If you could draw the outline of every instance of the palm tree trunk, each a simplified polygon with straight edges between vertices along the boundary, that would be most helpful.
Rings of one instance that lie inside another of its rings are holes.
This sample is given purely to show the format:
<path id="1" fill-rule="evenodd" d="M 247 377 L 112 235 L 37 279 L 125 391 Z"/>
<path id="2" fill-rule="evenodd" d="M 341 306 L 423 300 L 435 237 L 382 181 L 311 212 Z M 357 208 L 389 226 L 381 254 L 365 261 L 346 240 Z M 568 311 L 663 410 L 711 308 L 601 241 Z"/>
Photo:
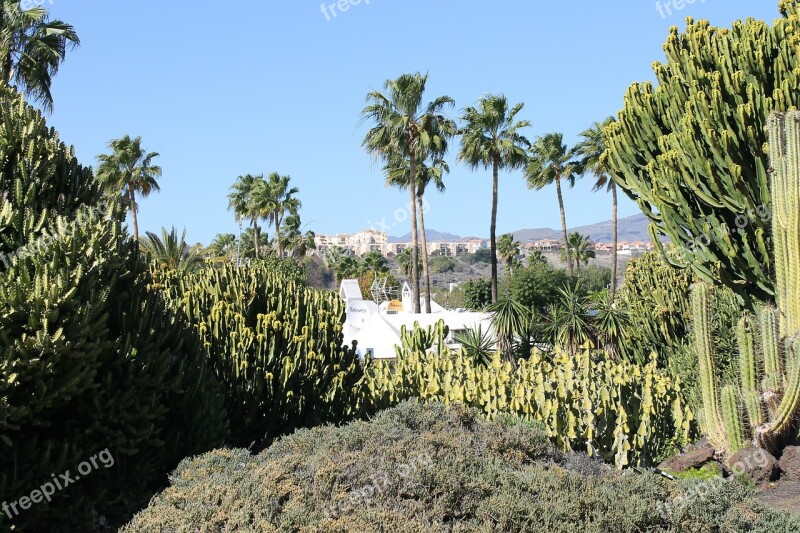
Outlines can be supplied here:
<path id="1" fill-rule="evenodd" d="M 492 303 L 498 302 L 498 267 L 496 237 L 496 224 L 498 205 L 498 186 L 499 164 L 499 155 L 495 154 L 493 160 L 493 188 L 492 207 L 490 229 L 491 274 L 491 297 Z"/>
<path id="2" fill-rule="evenodd" d="M 559 204 L 562 229 L 566 251 L 567 264 L 570 277 L 574 275 L 572 260 L 567 231 L 565 212 L 561 187 L 560 178 L 556 178 L 555 182 L 556 182 L 557 195 Z"/>
<path id="3" fill-rule="evenodd" d="M 134 240 L 138 248 L 139 236 L 138 225 L 137 212 L 135 200 L 135 192 L 132 184 L 129 184 L 128 189 L 128 194 L 132 218 L 133 233 Z"/>
<path id="4" fill-rule="evenodd" d="M 257 223 L 257 219 L 253 219 L 254 235 L 254 244 L 255 258 L 258 259 L 259 257 L 259 247 L 260 233 L 260 229 Z"/>
<path id="5" fill-rule="evenodd" d="M 417 220 L 416 197 L 417 188 L 416 179 L 416 159 L 413 147 L 413 143 L 409 143 L 410 169 L 409 182 L 410 204 L 411 215 L 412 251 L 411 258 L 412 296 L 414 307 L 414 313 L 420 314 L 420 285 L 418 264 L 419 260 L 419 241 Z"/>
<path id="6" fill-rule="evenodd" d="M 425 230 L 423 200 L 423 196 L 418 196 L 418 212 L 420 223 L 420 228 L 422 252 L 423 275 L 425 280 L 425 314 L 431 314 L 431 296 L 430 275 L 428 261 L 428 257 L 427 240 Z"/>
<path id="7" fill-rule="evenodd" d="M 613 181 L 611 184 L 612 194 L 612 269 L 610 289 L 610 297 L 612 302 L 613 302 L 615 295 L 617 280 L 617 259 L 618 255 L 617 251 L 618 243 L 618 205 L 616 185 Z"/>
<path id="8" fill-rule="evenodd" d="M 276 230 L 275 235 L 276 249 L 278 258 L 282 258 L 282 248 L 281 243 L 280 226 L 281 222 L 278 216 L 275 219 L 275 228 Z"/>

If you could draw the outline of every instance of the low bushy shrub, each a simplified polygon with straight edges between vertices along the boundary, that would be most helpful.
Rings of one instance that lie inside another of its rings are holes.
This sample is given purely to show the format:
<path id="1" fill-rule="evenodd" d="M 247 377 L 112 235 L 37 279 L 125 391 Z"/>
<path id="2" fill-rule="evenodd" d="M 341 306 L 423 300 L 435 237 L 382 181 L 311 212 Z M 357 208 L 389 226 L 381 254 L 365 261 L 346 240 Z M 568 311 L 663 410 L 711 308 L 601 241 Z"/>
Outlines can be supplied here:
<path id="1" fill-rule="evenodd" d="M 552 448 L 539 428 L 507 421 L 487 421 L 476 411 L 453 405 L 405 403 L 379 414 L 372 422 L 356 422 L 342 428 L 327 427 L 299 431 L 254 457 L 244 450 L 219 450 L 183 462 L 171 477 L 171 485 L 122 531 L 127 532 L 193 531 L 202 532 L 230 531 L 251 532 L 296 531 L 508 532 L 537 531 L 561 532 L 718 531 L 790 532 L 800 526 L 800 520 L 789 515 L 767 511 L 749 499 L 750 491 L 735 481 L 717 480 L 696 491 L 697 482 L 671 482 L 654 475 L 620 472 L 579 455 L 565 455 Z"/>

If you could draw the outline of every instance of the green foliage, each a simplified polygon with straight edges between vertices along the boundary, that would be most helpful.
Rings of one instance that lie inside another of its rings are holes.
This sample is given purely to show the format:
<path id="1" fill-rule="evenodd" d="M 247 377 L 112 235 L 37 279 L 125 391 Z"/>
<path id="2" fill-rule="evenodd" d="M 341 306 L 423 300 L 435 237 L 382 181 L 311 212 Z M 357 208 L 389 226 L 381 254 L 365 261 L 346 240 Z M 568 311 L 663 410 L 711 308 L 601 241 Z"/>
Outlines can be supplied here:
<path id="1" fill-rule="evenodd" d="M 430 259 L 430 263 L 429 267 L 432 273 L 447 273 L 456 272 L 458 264 L 454 259 L 447 257 L 443 257 L 433 257 Z"/>
<path id="2" fill-rule="evenodd" d="M 596 265 L 589 265 L 580 269 L 577 277 L 583 290 L 588 293 L 594 293 L 606 290 L 609 286 L 611 281 L 611 270 L 607 267 Z"/>
<path id="3" fill-rule="evenodd" d="M 707 21 L 690 19 L 684 33 L 673 27 L 664 47 L 666 63 L 654 62 L 656 83 L 636 83 L 629 88 L 618 121 L 606 127 L 608 142 L 607 162 L 616 183 L 635 201 L 651 221 L 651 235 L 657 244 L 664 235 L 679 247 L 680 255 L 664 254 L 671 263 L 690 268 L 704 281 L 724 284 L 745 298 L 769 301 L 774 294 L 769 223 L 770 197 L 766 129 L 769 113 L 784 110 L 800 106 L 800 77 L 798 9 L 795 1 L 781 1 L 782 18 L 773 25 L 752 18 L 734 23 L 731 28 L 715 28 Z"/>
<path id="4" fill-rule="evenodd" d="M 233 442 L 238 445 L 261 444 L 297 428 L 344 420 L 356 412 L 359 390 L 356 385 L 362 374 L 356 353 L 342 345 L 342 324 L 344 320 L 344 303 L 335 293 L 318 291 L 304 286 L 304 270 L 293 261 L 274 259 L 255 263 L 246 269 L 230 265 L 187 275 L 174 271 L 159 273 L 156 285 L 175 312 L 185 317 L 196 330 L 213 369 L 224 384 Z"/>
<path id="5" fill-rule="evenodd" d="M 483 279 L 468 280 L 463 286 L 465 306 L 468 310 L 475 311 L 479 311 L 485 309 L 491 302 L 491 281 Z"/>
<path id="6" fill-rule="evenodd" d="M 14 502 L 51 479 L 51 475 L 71 471 L 106 447 L 114 460 L 113 468 L 96 470 L 54 496 L 52 503 L 41 502 L 9 522 L 5 513 L 0 514 L 0 528 L 90 530 L 94 519 L 103 516 L 113 524 L 146 501 L 163 482 L 163 477 L 181 458 L 221 445 L 227 432 L 218 384 L 206 367 L 203 354 L 186 324 L 167 310 L 160 296 L 147 290 L 148 273 L 121 229 L 121 206 L 98 204 L 99 189 L 89 170 L 84 169 L 33 109 L 12 92 L 0 87 L 3 110 L 0 132 L 0 189 L 11 193 L 0 201 L 0 252 L 19 252 L 0 272 L 0 415 L 0 501 Z"/>
<path id="7" fill-rule="evenodd" d="M 481 263 L 488 264 L 491 262 L 491 251 L 488 249 L 482 249 L 472 254 L 468 254 L 461 257 L 461 260 L 470 265 Z"/>
<path id="8" fill-rule="evenodd" d="M 162 227 L 161 237 L 151 232 L 147 232 L 147 239 L 142 243 L 142 247 L 152 264 L 164 270 L 177 270 L 183 272 L 195 272 L 203 268 L 205 262 L 202 256 L 202 245 L 189 246 L 185 240 L 186 232 L 185 228 L 179 238 L 176 230 L 173 226 L 169 232 Z"/>
<path id="9" fill-rule="evenodd" d="M 800 111 L 773 114 L 769 120 L 769 150 L 772 167 L 770 185 L 773 201 L 772 233 L 774 241 L 776 281 L 775 287 L 777 311 L 768 306 L 759 309 L 757 323 L 745 315 L 737 330 L 739 349 L 738 382 L 720 388 L 716 372 L 716 347 L 709 324 L 711 320 L 708 289 L 703 283 L 695 287 L 692 297 L 694 313 L 694 345 L 698 357 L 703 401 L 702 426 L 712 444 L 721 451 L 731 454 L 745 446 L 749 441 L 776 454 L 797 437 L 800 414 L 800 342 L 796 339 L 800 329 L 800 285 L 796 278 L 800 262 L 800 179 Z M 758 324 L 755 335 L 750 333 Z"/>
<path id="10" fill-rule="evenodd" d="M 580 531 L 590 533 L 654 531 L 679 533 L 709 531 L 789 532 L 797 530 L 800 520 L 787 513 L 768 511 L 751 500 L 751 492 L 736 481 L 718 480 L 699 487 L 695 481 L 670 482 L 652 474 L 621 473 L 576 454 L 563 454 L 549 447 L 541 430 L 508 417 L 486 422 L 477 411 L 457 406 L 403 404 L 376 416 L 372 421 L 300 431 L 254 457 L 244 450 L 220 450 L 184 461 L 171 477 L 171 485 L 122 531 L 206 531 L 210 524 L 223 531 L 460 531 L 467 532 L 550 531 L 557 533 Z"/>
<path id="11" fill-rule="evenodd" d="M 569 278 L 565 270 L 552 267 L 547 263 L 537 263 L 525 268 L 516 269 L 509 282 L 509 294 L 512 299 L 527 308 L 539 314 L 544 314 L 559 299 L 559 289 L 568 284 Z"/>

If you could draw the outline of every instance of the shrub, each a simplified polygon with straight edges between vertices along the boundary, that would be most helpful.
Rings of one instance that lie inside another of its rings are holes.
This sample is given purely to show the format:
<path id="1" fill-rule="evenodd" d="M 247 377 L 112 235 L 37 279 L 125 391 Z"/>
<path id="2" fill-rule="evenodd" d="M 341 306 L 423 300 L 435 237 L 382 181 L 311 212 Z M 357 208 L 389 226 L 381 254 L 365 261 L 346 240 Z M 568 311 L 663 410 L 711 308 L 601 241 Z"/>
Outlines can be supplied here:
<path id="1" fill-rule="evenodd" d="M 479 279 L 475 280 L 470 280 L 464 283 L 463 287 L 464 293 L 464 301 L 466 309 L 473 311 L 481 311 L 491 303 L 491 281 L 484 279 Z"/>
<path id="2" fill-rule="evenodd" d="M 328 427 L 300 431 L 254 457 L 244 450 L 219 450 L 183 462 L 171 477 L 171 486 L 152 501 L 150 507 L 135 517 L 122 532 L 159 531 L 455 531 L 474 532 L 499 531 L 607 532 L 664 531 L 684 532 L 703 531 L 796 531 L 800 521 L 788 514 L 767 511 L 749 499 L 750 492 L 735 481 L 717 481 L 696 492 L 694 482 L 671 483 L 654 475 L 618 472 L 581 455 L 563 454 L 551 448 L 540 429 L 509 420 L 487 421 L 477 411 L 458 406 L 403 404 L 379 414 L 370 422 L 356 422 L 341 428 Z"/>
<path id="3" fill-rule="evenodd" d="M 516 269 L 509 282 L 509 291 L 512 299 L 527 308 L 534 311 L 538 314 L 544 314 L 550 306 L 554 304 L 559 298 L 559 290 L 570 282 L 566 270 L 554 268 L 547 263 L 538 263 L 524 268 Z"/>

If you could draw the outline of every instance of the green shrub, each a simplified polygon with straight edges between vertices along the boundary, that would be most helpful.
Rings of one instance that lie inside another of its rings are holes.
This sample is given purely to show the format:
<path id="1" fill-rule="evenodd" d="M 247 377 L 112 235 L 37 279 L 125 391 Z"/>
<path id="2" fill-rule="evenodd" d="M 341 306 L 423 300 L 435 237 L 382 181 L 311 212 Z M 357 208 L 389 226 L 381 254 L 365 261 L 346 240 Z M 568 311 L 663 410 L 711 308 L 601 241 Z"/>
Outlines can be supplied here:
<path id="1" fill-rule="evenodd" d="M 464 294 L 464 301 L 466 309 L 473 311 L 481 311 L 491 303 L 491 281 L 484 279 L 468 280 L 463 286 Z"/>
<path id="2" fill-rule="evenodd" d="M 254 457 L 244 450 L 219 450 L 183 462 L 171 477 L 171 485 L 125 527 L 123 532 L 198 531 L 270 532 L 275 531 L 387 531 L 424 532 L 433 531 L 496 532 L 547 531 L 558 532 L 719 531 L 795 532 L 800 520 L 785 513 L 768 512 L 749 499 L 750 491 L 733 481 L 716 481 L 697 491 L 695 482 L 672 483 L 655 475 L 618 472 L 579 454 L 563 454 L 551 448 L 541 430 L 511 421 L 486 421 L 479 412 L 454 405 L 405 403 L 379 414 L 370 422 L 356 422 L 342 428 L 329 427 L 298 431 Z"/>
<path id="3" fill-rule="evenodd" d="M 547 263 L 538 263 L 528 267 L 516 269 L 510 279 L 508 288 L 512 300 L 539 314 L 544 314 L 550 306 L 554 304 L 559 298 L 559 290 L 569 283 L 569 276 L 565 270 L 552 267 Z"/>
<path id="4" fill-rule="evenodd" d="M 443 273 L 456 272 L 458 264 L 453 258 L 439 256 L 430 258 L 429 263 L 429 268 L 432 273 Z"/>

